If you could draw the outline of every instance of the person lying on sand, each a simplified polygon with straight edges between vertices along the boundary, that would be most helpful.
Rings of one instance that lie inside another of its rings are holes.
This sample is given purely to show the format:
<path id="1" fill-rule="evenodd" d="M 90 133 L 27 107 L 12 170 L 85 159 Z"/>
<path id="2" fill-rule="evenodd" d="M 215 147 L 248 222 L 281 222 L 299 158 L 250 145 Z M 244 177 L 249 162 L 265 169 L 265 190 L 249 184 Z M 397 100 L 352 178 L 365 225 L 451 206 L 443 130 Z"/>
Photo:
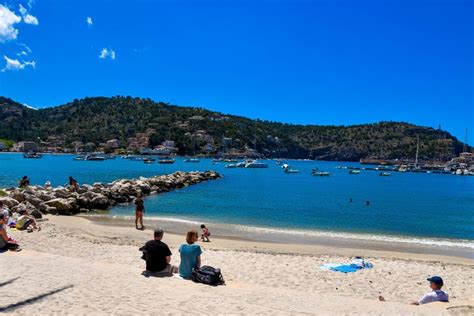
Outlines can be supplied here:
<path id="1" fill-rule="evenodd" d="M 180 245 L 179 249 L 181 260 L 179 268 L 179 274 L 182 278 L 187 279 L 191 279 L 193 268 L 201 268 L 201 257 L 202 251 L 199 245 L 195 244 L 199 239 L 198 232 L 196 231 L 192 230 L 187 233 L 186 238 L 186 243 Z"/>
<path id="2" fill-rule="evenodd" d="M 28 213 L 26 210 L 22 210 L 19 212 L 20 216 L 16 222 L 16 229 L 21 230 L 27 230 L 28 232 L 32 232 L 32 231 L 37 229 L 39 232 L 40 228 L 37 225 L 36 221 L 31 215 L 30 217 Z"/>
<path id="3" fill-rule="evenodd" d="M 420 305 L 438 301 L 443 302 L 449 302 L 449 297 L 448 293 L 440 289 L 443 287 L 444 283 L 442 278 L 438 276 L 434 276 L 426 280 L 430 282 L 430 287 L 432 290 L 431 292 L 427 293 L 421 298 L 417 301 L 414 301 L 410 304 L 415 305 Z"/>
<path id="4" fill-rule="evenodd" d="M 154 239 L 149 241 L 142 247 L 139 250 L 143 252 L 142 260 L 143 258 L 146 262 L 146 272 L 154 274 L 166 276 L 170 276 L 174 273 L 178 273 L 178 268 L 170 264 L 172 254 L 169 248 L 166 244 L 161 241 L 165 232 L 161 228 L 157 228 L 154 232 Z"/>

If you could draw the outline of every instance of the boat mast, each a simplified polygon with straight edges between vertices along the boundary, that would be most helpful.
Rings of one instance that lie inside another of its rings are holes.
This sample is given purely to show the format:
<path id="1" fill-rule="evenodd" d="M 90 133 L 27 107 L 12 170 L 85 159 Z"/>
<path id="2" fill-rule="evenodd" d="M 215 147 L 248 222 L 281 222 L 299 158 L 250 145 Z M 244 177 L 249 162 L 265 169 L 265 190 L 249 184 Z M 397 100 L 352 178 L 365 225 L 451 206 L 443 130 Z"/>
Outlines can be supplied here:
<path id="1" fill-rule="evenodd" d="M 417 133 L 417 146 L 416 151 L 415 164 L 415 168 L 419 167 L 418 166 L 418 162 L 419 148 L 419 136 Z"/>
<path id="2" fill-rule="evenodd" d="M 467 142 L 468 134 L 468 130 L 466 127 L 465 134 L 465 138 L 464 142 L 463 151 L 464 153 L 467 152 Z"/>

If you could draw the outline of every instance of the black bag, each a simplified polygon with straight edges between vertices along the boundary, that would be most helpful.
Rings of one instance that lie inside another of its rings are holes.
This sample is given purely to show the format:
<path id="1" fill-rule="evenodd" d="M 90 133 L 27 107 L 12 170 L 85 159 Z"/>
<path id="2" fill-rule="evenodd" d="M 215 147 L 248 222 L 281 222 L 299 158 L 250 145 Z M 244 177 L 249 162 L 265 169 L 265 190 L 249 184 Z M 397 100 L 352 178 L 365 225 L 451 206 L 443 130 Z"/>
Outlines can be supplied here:
<path id="1" fill-rule="evenodd" d="M 225 284 L 225 282 L 220 269 L 211 267 L 209 266 L 204 266 L 200 268 L 195 268 L 192 273 L 192 281 L 199 283 L 210 285 L 212 286 L 223 285 Z"/>

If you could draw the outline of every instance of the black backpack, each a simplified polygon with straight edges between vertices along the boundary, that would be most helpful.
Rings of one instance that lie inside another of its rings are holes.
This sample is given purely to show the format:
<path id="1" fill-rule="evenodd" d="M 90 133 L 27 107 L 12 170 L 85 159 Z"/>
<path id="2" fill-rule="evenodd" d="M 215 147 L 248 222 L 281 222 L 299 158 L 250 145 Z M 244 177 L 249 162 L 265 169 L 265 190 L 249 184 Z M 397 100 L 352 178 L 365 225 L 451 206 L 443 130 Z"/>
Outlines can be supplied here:
<path id="1" fill-rule="evenodd" d="M 195 268 L 192 273 L 192 280 L 197 283 L 207 284 L 212 286 L 223 285 L 225 284 L 225 282 L 220 269 L 211 267 L 209 266 L 204 266 L 200 268 Z"/>

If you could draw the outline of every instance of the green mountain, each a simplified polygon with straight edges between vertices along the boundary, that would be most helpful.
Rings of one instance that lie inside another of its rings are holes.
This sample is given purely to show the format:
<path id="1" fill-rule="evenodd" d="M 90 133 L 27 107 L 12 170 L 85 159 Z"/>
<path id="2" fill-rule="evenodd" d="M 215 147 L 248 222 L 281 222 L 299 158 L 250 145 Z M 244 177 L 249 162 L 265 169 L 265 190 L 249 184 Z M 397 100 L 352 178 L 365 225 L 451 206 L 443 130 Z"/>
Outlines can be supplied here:
<path id="1" fill-rule="evenodd" d="M 418 134 L 420 141 L 420 159 L 428 160 L 432 159 L 447 160 L 462 151 L 464 145 L 446 131 L 400 122 L 381 122 L 374 124 L 343 126 L 300 125 L 248 119 L 244 117 L 229 115 L 198 108 L 176 106 L 147 99 L 127 97 L 95 97 L 78 100 L 59 106 L 35 110 L 20 104 L 8 98 L 0 97 L 0 138 L 16 141 L 46 141 L 51 139 L 62 140 L 63 146 L 72 148 L 74 142 L 101 144 L 111 139 L 118 139 L 123 147 L 145 134 L 149 146 L 156 146 L 166 139 L 174 140 L 181 155 L 203 152 L 205 147 L 211 154 L 220 151 L 249 154 L 254 150 L 265 157 L 301 158 L 356 161 L 362 158 L 399 159 L 414 159 Z"/>

